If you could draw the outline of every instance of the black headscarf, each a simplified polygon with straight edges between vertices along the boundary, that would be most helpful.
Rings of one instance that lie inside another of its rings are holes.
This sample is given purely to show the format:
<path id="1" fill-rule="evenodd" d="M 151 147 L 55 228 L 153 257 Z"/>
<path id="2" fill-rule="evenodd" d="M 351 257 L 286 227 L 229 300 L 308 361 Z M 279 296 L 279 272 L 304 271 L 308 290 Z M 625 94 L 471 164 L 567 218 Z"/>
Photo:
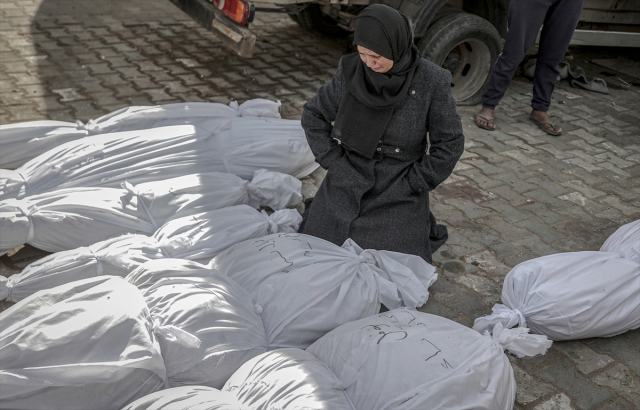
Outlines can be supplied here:
<path id="1" fill-rule="evenodd" d="M 357 52 L 343 58 L 343 74 L 347 84 L 347 90 L 341 102 L 334 125 L 333 135 L 340 140 L 347 148 L 368 158 L 372 158 L 396 106 L 406 97 L 415 71 L 419 63 L 420 54 L 413 42 L 413 37 L 408 19 L 404 14 L 388 6 L 380 4 L 374 4 L 365 8 L 357 17 L 353 44 L 367 48 L 394 62 L 392 68 L 385 73 L 378 73 L 368 68 Z"/>

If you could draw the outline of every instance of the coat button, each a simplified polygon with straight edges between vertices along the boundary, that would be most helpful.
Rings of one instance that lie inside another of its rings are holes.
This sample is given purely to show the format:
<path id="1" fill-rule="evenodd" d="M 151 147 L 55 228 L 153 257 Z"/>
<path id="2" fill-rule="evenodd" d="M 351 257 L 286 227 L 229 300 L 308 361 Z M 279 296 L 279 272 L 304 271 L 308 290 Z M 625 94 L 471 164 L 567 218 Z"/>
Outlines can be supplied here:
<path id="1" fill-rule="evenodd" d="M 421 194 L 422 190 L 423 189 L 418 189 L 418 193 L 419 191 Z"/>
<path id="2" fill-rule="evenodd" d="M 381 151 L 381 148 L 377 148 L 377 151 Z"/>
<path id="3" fill-rule="evenodd" d="M 397 153 L 399 153 L 401 150 L 398 148 L 396 148 L 395 151 Z"/>
<path id="4" fill-rule="evenodd" d="M 415 95 L 416 93 L 415 89 L 414 91 L 413 89 L 411 92 L 412 95 Z"/>

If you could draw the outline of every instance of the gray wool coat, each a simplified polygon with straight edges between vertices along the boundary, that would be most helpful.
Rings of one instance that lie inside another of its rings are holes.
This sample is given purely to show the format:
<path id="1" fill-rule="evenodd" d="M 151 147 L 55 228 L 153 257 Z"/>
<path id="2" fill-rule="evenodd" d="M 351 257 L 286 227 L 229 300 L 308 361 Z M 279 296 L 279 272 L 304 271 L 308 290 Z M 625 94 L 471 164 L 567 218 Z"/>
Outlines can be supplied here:
<path id="1" fill-rule="evenodd" d="M 446 227 L 435 224 L 435 219 L 429 209 L 429 191 L 434 189 L 450 175 L 464 148 L 464 139 L 461 122 L 450 89 L 451 73 L 422 58 L 415 72 L 409 91 L 404 100 L 396 109 L 377 148 L 374 158 L 369 159 L 344 148 L 340 141 L 332 137 L 332 126 L 347 85 L 342 74 L 342 60 L 332 81 L 320 88 L 316 96 L 305 104 L 301 122 L 316 162 L 329 171 L 313 201 L 307 204 L 300 232 L 322 238 L 340 246 L 349 237 L 364 249 L 388 250 L 417 255 L 431 263 L 431 253 L 446 240 Z M 431 144 L 427 153 L 427 141 Z"/>

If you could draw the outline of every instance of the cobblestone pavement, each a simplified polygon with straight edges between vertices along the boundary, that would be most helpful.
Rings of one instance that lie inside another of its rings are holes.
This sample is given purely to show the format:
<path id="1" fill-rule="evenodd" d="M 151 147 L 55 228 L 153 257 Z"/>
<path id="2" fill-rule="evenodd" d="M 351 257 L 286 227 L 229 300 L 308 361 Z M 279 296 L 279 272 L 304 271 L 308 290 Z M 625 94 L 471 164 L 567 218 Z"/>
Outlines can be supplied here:
<path id="1" fill-rule="evenodd" d="M 451 177 L 432 193 L 432 208 L 438 219 L 450 227 L 450 239 L 433 257 L 441 275 L 424 310 L 469 325 L 499 300 L 503 278 L 515 264 L 542 255 L 571 251 L 597 250 L 609 234 L 626 222 L 640 218 L 640 89 L 637 84 L 628 89 L 612 87 L 610 96 L 575 89 L 564 83 L 558 85 L 550 111 L 566 132 L 559 138 L 549 137 L 527 121 L 532 87 L 526 80 L 516 78 L 496 113 L 499 131 L 487 132 L 474 127 L 472 118 L 478 107 L 459 107 L 466 136 L 466 151 Z M 283 117 L 299 119 L 302 105 L 334 74 L 340 56 L 350 51 L 349 41 L 320 39 L 302 30 L 284 14 L 260 13 L 251 28 L 259 35 L 254 59 L 242 59 L 225 49 L 217 38 L 200 27 L 165 0 L 96 1 L 92 0 L 0 0 L 0 124 L 43 119 L 85 121 L 127 105 L 147 105 L 189 101 L 225 102 L 260 97 L 281 100 Z M 555 343 L 546 356 L 524 359 L 511 359 L 518 384 L 516 408 L 541 410 L 562 409 L 624 410 L 640 408 L 640 329 L 612 338 Z M 11 258 L 1 257 L 0 273 L 9 276 L 45 253 L 28 247 Z M 313 195 L 323 176 L 321 169 L 304 180 L 305 196 Z M 639 81 L 619 75 L 628 82 Z"/>

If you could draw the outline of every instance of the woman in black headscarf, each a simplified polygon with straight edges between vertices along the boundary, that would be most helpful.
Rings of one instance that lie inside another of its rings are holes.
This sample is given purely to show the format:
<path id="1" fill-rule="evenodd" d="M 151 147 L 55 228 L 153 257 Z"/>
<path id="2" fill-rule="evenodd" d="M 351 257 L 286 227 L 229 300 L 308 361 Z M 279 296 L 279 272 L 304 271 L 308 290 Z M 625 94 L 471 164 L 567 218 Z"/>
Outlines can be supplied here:
<path id="1" fill-rule="evenodd" d="M 429 193 L 450 175 L 463 150 L 464 140 L 461 123 L 450 90 L 451 73 L 421 58 L 415 44 L 407 17 L 391 7 L 375 4 L 364 9 L 357 17 L 354 40 L 359 52 L 342 57 L 335 75 L 304 107 L 302 125 L 317 162 L 329 171 L 313 201 L 308 201 L 300 232 L 323 238 L 340 246 L 349 237 L 364 248 L 396 251 L 420 256 L 430 263 L 433 251 L 447 240 L 446 226 L 438 225 L 429 209 Z"/>

